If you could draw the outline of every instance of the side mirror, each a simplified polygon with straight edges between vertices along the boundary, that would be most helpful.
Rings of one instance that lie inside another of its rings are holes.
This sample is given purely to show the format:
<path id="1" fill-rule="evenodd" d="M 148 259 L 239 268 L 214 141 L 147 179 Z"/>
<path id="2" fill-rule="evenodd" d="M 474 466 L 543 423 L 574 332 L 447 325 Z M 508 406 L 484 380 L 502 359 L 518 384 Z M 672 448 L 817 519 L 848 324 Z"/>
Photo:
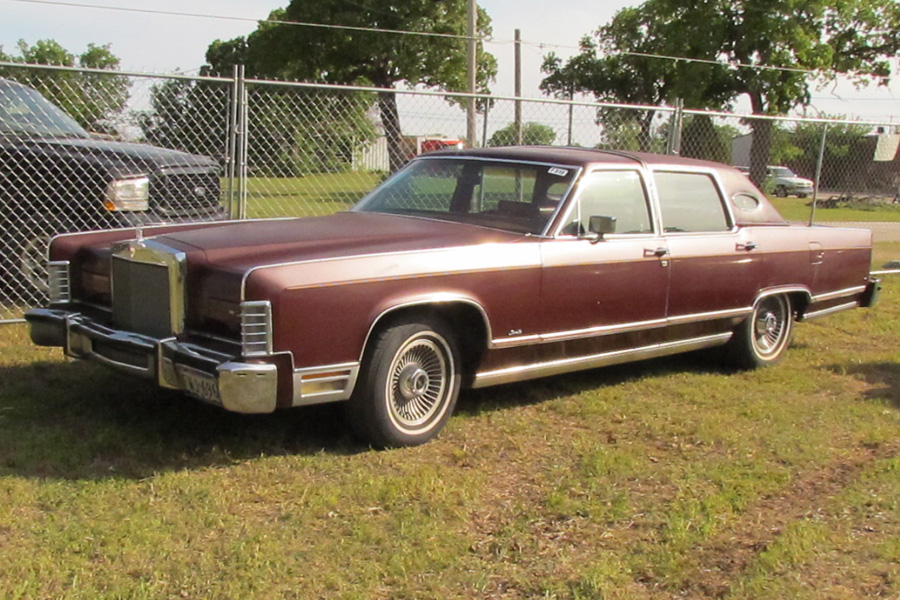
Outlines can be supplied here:
<path id="1" fill-rule="evenodd" d="M 616 217 L 596 215 L 589 216 L 589 232 L 596 235 L 595 243 L 603 240 L 605 235 L 608 234 L 615 233 L 616 229 Z"/>

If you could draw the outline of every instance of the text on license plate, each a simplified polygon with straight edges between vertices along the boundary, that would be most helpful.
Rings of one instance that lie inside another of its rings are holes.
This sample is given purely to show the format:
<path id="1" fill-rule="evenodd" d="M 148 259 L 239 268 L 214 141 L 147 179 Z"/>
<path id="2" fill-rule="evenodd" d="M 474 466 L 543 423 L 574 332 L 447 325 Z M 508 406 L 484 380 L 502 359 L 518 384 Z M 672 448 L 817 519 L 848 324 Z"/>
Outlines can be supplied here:
<path id="1" fill-rule="evenodd" d="M 190 367 L 179 365 L 178 370 L 179 375 L 184 391 L 204 401 L 221 405 L 217 379 L 211 375 Z"/>

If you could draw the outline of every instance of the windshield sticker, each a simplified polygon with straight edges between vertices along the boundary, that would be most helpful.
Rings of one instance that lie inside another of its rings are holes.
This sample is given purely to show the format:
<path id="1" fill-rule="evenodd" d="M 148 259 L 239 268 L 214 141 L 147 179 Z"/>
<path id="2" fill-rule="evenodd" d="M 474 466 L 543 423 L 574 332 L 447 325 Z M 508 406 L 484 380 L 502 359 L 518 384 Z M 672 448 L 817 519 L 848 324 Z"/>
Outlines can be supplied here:
<path id="1" fill-rule="evenodd" d="M 568 174 L 568 170 L 560 168 L 550 168 L 548 171 L 549 174 L 558 176 L 563 177 L 567 175 Z"/>

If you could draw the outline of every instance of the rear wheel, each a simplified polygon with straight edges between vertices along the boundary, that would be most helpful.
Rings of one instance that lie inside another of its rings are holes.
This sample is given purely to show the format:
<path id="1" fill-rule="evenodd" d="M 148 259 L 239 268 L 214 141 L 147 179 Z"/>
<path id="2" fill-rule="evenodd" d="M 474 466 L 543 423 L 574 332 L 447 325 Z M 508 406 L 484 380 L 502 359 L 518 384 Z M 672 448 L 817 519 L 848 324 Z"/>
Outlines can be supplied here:
<path id="1" fill-rule="evenodd" d="M 786 187 L 782 185 L 778 185 L 775 189 L 775 196 L 783 198 L 788 196 L 788 195 Z"/>
<path id="2" fill-rule="evenodd" d="M 376 448 L 410 446 L 425 443 L 437 435 L 451 415 L 457 399 L 460 385 L 459 354 L 452 334 L 444 323 L 436 319 L 424 318 L 420 321 L 394 324 L 381 331 L 366 356 L 355 392 L 347 407 L 349 421 L 357 434 Z"/>
<path id="3" fill-rule="evenodd" d="M 729 343 L 728 349 L 731 362 L 740 368 L 753 369 L 773 364 L 781 358 L 790 344 L 793 328 L 793 318 L 790 300 L 787 295 L 772 295 L 758 299 L 754 306 L 751 316 L 739 325 Z"/>

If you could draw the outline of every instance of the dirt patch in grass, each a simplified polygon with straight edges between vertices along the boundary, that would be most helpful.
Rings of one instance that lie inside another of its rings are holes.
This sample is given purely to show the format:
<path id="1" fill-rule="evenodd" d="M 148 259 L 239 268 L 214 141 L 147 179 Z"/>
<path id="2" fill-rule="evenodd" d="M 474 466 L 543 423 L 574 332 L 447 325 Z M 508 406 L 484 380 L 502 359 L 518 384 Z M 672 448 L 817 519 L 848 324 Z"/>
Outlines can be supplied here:
<path id="1" fill-rule="evenodd" d="M 813 519 L 829 508 L 829 504 L 858 479 L 859 475 L 878 459 L 900 455 L 900 444 L 873 448 L 860 447 L 839 462 L 800 472 L 790 484 L 774 493 L 761 498 L 743 511 L 741 517 L 711 539 L 695 548 L 678 591 L 691 597 L 718 598 L 728 597 L 734 584 L 772 543 L 776 541 L 789 524 L 808 519 Z"/>

